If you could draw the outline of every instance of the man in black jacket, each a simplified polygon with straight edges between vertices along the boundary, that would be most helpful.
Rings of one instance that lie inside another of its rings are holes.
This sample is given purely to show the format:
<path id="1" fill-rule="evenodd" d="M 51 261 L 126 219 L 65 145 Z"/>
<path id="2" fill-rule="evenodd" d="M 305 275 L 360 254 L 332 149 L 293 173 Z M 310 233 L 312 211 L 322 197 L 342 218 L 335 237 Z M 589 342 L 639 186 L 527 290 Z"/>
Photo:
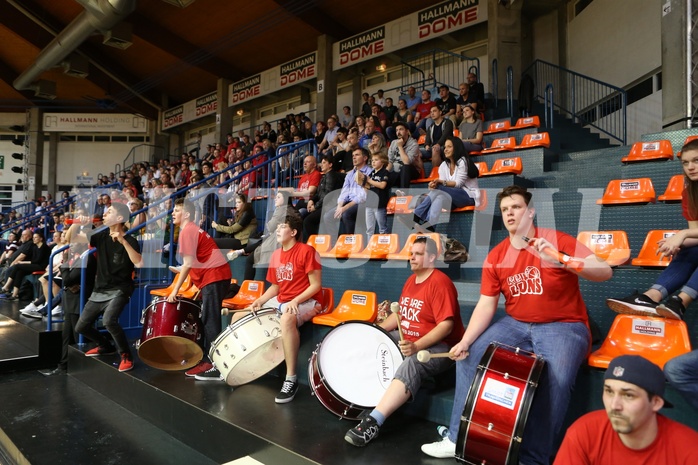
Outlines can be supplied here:
<path id="1" fill-rule="evenodd" d="M 318 234 L 320 222 L 322 218 L 322 211 L 323 201 L 326 195 L 333 191 L 341 188 L 344 181 L 344 175 L 338 172 L 333 170 L 333 158 L 330 154 L 322 157 L 320 165 L 322 176 L 318 189 L 312 198 L 308 201 L 307 206 L 308 214 L 303 221 L 303 238 L 305 243 L 311 235 Z"/>

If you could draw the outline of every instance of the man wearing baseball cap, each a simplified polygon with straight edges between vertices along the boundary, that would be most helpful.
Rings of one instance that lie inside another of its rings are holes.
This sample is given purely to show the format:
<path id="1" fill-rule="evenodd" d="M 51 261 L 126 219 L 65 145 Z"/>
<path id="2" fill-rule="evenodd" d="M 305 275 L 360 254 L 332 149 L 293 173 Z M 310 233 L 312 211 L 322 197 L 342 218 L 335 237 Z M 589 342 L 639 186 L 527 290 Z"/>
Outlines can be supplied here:
<path id="1" fill-rule="evenodd" d="M 664 398 L 665 378 L 663 372 L 657 365 L 638 355 L 623 355 L 612 360 L 604 376 L 603 402 L 605 409 L 588 413 L 574 422 L 567 431 L 553 465 L 608 464 L 626 464 L 630 465 L 655 464 L 698 464 L 698 432 L 657 413 L 663 407 L 673 407 Z"/>

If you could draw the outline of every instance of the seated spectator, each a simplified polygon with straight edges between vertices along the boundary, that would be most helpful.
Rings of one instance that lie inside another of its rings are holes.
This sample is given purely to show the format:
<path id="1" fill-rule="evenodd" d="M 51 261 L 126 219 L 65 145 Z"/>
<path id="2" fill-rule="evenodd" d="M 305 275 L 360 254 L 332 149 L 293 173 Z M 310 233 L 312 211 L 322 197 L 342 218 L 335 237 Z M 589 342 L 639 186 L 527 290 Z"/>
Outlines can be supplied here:
<path id="1" fill-rule="evenodd" d="M 454 127 L 457 125 L 456 120 L 456 114 L 457 106 L 456 99 L 450 92 L 450 87 L 444 84 L 444 85 L 439 86 L 439 93 L 440 97 L 436 99 L 435 103 L 441 110 L 443 117 L 450 119 Z"/>
<path id="2" fill-rule="evenodd" d="M 316 144 L 321 145 L 322 141 L 324 140 L 325 134 L 327 130 L 324 122 L 319 120 L 316 124 L 316 130 L 314 136 L 314 137 Z"/>
<path id="3" fill-rule="evenodd" d="M 372 142 L 373 136 L 377 131 L 377 129 L 374 121 L 372 118 L 368 118 L 366 121 L 364 133 L 360 134 L 359 141 L 359 146 L 367 150 L 369 145 Z"/>
<path id="4" fill-rule="evenodd" d="M 336 155 L 339 151 L 345 151 L 349 149 L 350 145 L 347 139 L 348 133 L 348 129 L 344 127 L 340 127 L 337 132 L 337 136 L 331 145 L 332 155 Z"/>
<path id="5" fill-rule="evenodd" d="M 19 289 L 25 277 L 36 271 L 44 270 L 48 264 L 50 253 L 50 249 L 45 243 L 44 237 L 42 232 L 37 230 L 32 234 L 33 245 L 26 259 L 19 262 L 10 267 L 7 279 L 1 290 L 4 292 L 0 297 L 10 300 L 17 300 L 19 295 Z"/>
<path id="6" fill-rule="evenodd" d="M 479 175 L 478 169 L 470 159 L 460 139 L 450 135 L 444 143 L 444 152 L 446 159 L 439 167 L 439 177 L 429 182 L 429 193 L 414 210 L 415 217 L 430 224 L 426 228 L 434 228 L 438 221 L 443 207 L 451 203 L 451 208 L 459 208 L 471 205 L 480 205 L 480 192 L 477 179 Z"/>
<path id="7" fill-rule="evenodd" d="M 404 332 L 404 340 L 399 341 L 399 348 L 405 358 L 398 367 L 385 393 L 373 411 L 356 426 L 346 433 L 345 440 L 355 446 L 364 446 L 377 437 L 383 422 L 402 405 L 415 397 L 425 379 L 445 371 L 454 365 L 454 360 L 444 357 L 435 357 L 425 363 L 419 362 L 416 357 L 419 351 L 426 350 L 432 353 L 443 353 L 459 341 L 464 333 L 464 329 L 460 314 L 457 290 L 449 277 L 435 267 L 438 254 L 436 243 L 430 238 L 422 236 L 416 239 L 410 250 L 410 266 L 413 273 L 407 280 L 402 290 L 399 300 L 401 322 L 394 313 L 379 325 L 384 329 L 392 332 L 391 335 L 397 340 L 396 328 L 403 322 L 410 330 Z"/>
<path id="8" fill-rule="evenodd" d="M 352 124 L 354 119 L 353 115 L 351 113 L 351 108 L 348 106 L 344 106 L 343 109 L 342 115 L 340 115 L 340 119 L 339 121 L 341 125 L 343 128 L 347 128 L 351 127 Z"/>
<path id="9" fill-rule="evenodd" d="M 138 198 L 130 200 L 128 203 L 130 214 L 129 224 L 127 226 L 128 230 L 133 229 L 143 224 L 147 221 L 147 217 L 146 213 L 142 211 L 138 213 L 135 213 L 143 209 L 144 205 L 142 201 Z M 142 228 L 140 231 L 135 234 L 140 234 L 144 232 Z"/>
<path id="10" fill-rule="evenodd" d="M 417 126 L 417 129 L 421 131 L 427 131 L 433 122 L 430 117 L 431 108 L 435 105 L 435 102 L 431 100 L 431 92 L 426 89 L 422 91 L 422 98 L 419 104 L 417 104 L 414 116 L 414 121 Z"/>
<path id="11" fill-rule="evenodd" d="M 386 208 L 390 195 L 390 179 L 389 174 L 386 168 L 388 161 L 387 153 L 383 152 L 375 152 L 371 154 L 371 160 L 372 170 L 368 175 L 364 175 L 361 171 L 357 172 L 357 182 L 375 197 L 367 196 L 367 205 L 365 211 L 367 237 L 369 241 L 374 232 L 376 223 L 378 223 L 379 234 L 386 234 L 388 231 L 387 212 Z"/>
<path id="12" fill-rule="evenodd" d="M 463 117 L 463 107 L 470 104 L 474 111 L 477 106 L 472 104 L 476 103 L 469 91 L 470 87 L 466 82 L 459 84 L 459 96 L 456 101 L 457 105 L 457 110 L 456 114 L 457 118 L 457 124 L 461 124 Z"/>
<path id="13" fill-rule="evenodd" d="M 329 153 L 329 150 L 337 135 L 338 128 L 337 124 L 337 120 L 330 116 L 327 120 L 327 129 L 321 142 L 318 146 L 317 149 L 320 154 Z"/>
<path id="14" fill-rule="evenodd" d="M 436 106 L 432 106 L 430 113 L 433 124 L 429 128 L 426 133 L 426 139 L 422 154 L 425 158 L 431 158 L 432 166 L 440 166 L 442 159 L 441 152 L 446 139 L 453 136 L 453 124 L 450 119 L 444 118 L 440 107 Z"/>
<path id="15" fill-rule="evenodd" d="M 235 205 L 233 218 L 227 221 L 229 225 L 220 224 L 214 221 L 210 225 L 218 232 L 228 235 L 228 237 L 215 238 L 214 240 L 217 246 L 221 249 L 238 250 L 247 245 L 250 236 L 254 234 L 257 230 L 257 220 L 252 206 L 244 194 L 235 194 Z"/>
<path id="16" fill-rule="evenodd" d="M 300 179 L 296 189 L 290 188 L 283 188 L 278 190 L 289 192 L 290 198 L 299 199 L 295 207 L 304 218 L 307 214 L 307 202 L 316 194 L 322 175 L 317 169 L 317 163 L 314 156 L 308 154 L 304 159 L 303 166 L 304 172 Z"/>
<path id="17" fill-rule="evenodd" d="M 360 205 L 364 204 L 366 199 L 366 193 L 362 186 L 358 184 L 358 172 L 368 175 L 371 171 L 371 167 L 367 163 L 369 154 L 368 150 L 359 147 L 352 152 L 352 159 L 354 168 L 346 174 L 343 186 L 338 198 L 336 207 L 331 209 L 323 214 L 323 220 L 329 231 L 336 228 L 330 229 L 330 225 L 336 225 L 336 220 L 340 219 L 343 226 L 345 234 L 355 234 L 355 227 Z"/>
<path id="18" fill-rule="evenodd" d="M 387 127 L 390 127 L 390 124 L 394 121 L 394 117 L 398 109 L 394 104 L 392 98 L 388 97 L 385 100 L 386 103 L 383 107 L 383 111 L 387 118 L 387 123 L 388 121 Z"/>
<path id="19" fill-rule="evenodd" d="M 359 136 L 357 131 L 351 130 L 347 136 L 347 149 L 337 151 L 333 158 L 333 169 L 340 172 L 345 172 L 350 171 L 353 167 L 352 154 L 355 149 L 359 147 Z"/>
<path id="20" fill-rule="evenodd" d="M 386 158 L 386 166 L 387 164 L 387 157 L 388 149 L 386 145 L 386 141 L 384 137 L 381 133 L 375 132 L 367 148 L 368 148 L 370 156 L 377 154 L 383 154 Z"/>
<path id="21" fill-rule="evenodd" d="M 371 107 L 374 102 L 375 104 L 375 99 L 373 99 L 373 102 L 369 102 L 371 98 L 367 92 L 362 93 L 362 101 L 363 99 L 361 115 L 367 118 L 371 115 Z"/>
<path id="22" fill-rule="evenodd" d="M 612 360 L 604 376 L 603 401 L 604 409 L 585 414 L 569 427 L 555 459 L 554 465 L 603 464 L 687 464 L 698 463 L 698 452 L 693 441 L 698 441 L 697 432 L 658 413 L 662 407 L 673 407 L 664 397 L 665 385 L 664 375 L 659 367 L 639 355 L 623 355 Z"/>
<path id="23" fill-rule="evenodd" d="M 303 238 L 306 243 L 310 235 L 319 233 L 319 226 L 322 216 L 323 203 L 326 196 L 333 191 L 341 188 L 344 180 L 344 176 L 333 168 L 333 157 L 327 155 L 321 158 L 320 169 L 322 176 L 317 190 L 307 203 L 307 211 L 308 213 L 303 222 Z"/>
<path id="24" fill-rule="evenodd" d="M 389 122 L 388 118 L 385 112 L 383 111 L 381 106 L 375 103 L 372 107 L 372 112 L 371 117 L 377 130 L 383 133 L 385 129 Z"/>
<path id="25" fill-rule="evenodd" d="M 423 175 L 424 169 L 418 144 L 416 140 L 411 137 L 411 132 L 406 122 L 398 122 L 394 124 L 394 131 L 396 134 L 396 138 L 391 145 L 388 151 L 388 164 L 387 169 L 391 174 L 391 185 L 404 189 L 410 187 L 410 181 L 418 179 Z"/>
<path id="26" fill-rule="evenodd" d="M 471 101 L 474 105 L 476 112 L 482 112 L 485 110 L 484 103 L 484 95 L 485 97 L 484 87 L 482 83 L 478 82 L 477 77 L 474 73 L 469 73 L 467 76 L 467 82 L 469 86 L 469 93 L 471 96 Z"/>
<path id="27" fill-rule="evenodd" d="M 473 152 L 480 152 L 483 148 L 483 125 L 478 115 L 471 104 L 462 105 L 463 119 L 459 127 L 460 136 L 463 142 L 465 149 L 468 153 Z"/>
<path id="28" fill-rule="evenodd" d="M 386 128 L 386 134 L 389 141 L 396 140 L 395 128 L 394 123 L 406 123 L 408 129 L 411 135 L 416 132 L 416 126 L 414 123 L 414 117 L 407 107 L 407 103 L 403 98 L 398 101 L 398 106 L 392 119 L 393 125 Z"/>

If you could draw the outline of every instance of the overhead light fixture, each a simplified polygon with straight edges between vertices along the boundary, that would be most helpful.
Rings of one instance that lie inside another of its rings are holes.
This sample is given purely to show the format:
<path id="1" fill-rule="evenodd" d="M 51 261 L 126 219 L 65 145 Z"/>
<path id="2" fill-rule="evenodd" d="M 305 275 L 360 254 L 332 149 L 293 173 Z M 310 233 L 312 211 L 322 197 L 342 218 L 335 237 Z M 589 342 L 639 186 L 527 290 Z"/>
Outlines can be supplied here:
<path id="1" fill-rule="evenodd" d="M 118 24 L 104 34 L 103 44 L 124 50 L 128 48 L 132 45 L 132 24 L 123 22 Z"/>
<path id="2" fill-rule="evenodd" d="M 378 65 L 376 68 L 377 71 L 381 72 L 385 72 L 387 69 L 387 65 L 383 63 L 383 64 Z"/>
<path id="3" fill-rule="evenodd" d="M 63 67 L 64 74 L 74 77 L 81 78 L 86 78 L 89 73 L 89 63 L 87 59 L 81 55 L 73 54 L 61 63 L 62 69 Z"/>
<path id="4" fill-rule="evenodd" d="M 33 90 L 36 97 L 52 100 L 57 97 L 56 92 L 56 84 L 54 81 L 42 80 L 44 79 L 36 81 L 31 87 L 31 90 Z"/>
<path id="5" fill-rule="evenodd" d="M 180 8 L 184 8 L 188 6 L 194 2 L 196 0 L 161 0 L 167 3 L 176 6 Z"/>
<path id="6" fill-rule="evenodd" d="M 242 116 L 244 114 L 244 110 L 242 109 L 238 109 L 236 112 L 236 113 L 238 116 Z"/>

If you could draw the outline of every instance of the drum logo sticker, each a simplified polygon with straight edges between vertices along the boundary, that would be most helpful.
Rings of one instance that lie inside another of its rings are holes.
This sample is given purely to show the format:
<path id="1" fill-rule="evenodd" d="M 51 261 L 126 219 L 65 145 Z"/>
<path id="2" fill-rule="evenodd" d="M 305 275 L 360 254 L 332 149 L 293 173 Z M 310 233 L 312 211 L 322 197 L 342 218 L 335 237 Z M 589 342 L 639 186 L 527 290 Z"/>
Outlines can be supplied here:
<path id="1" fill-rule="evenodd" d="M 515 408 L 520 391 L 520 388 L 494 379 L 488 378 L 482 391 L 481 399 L 511 410 Z"/>
<path id="2" fill-rule="evenodd" d="M 385 343 L 381 343 L 378 348 L 377 353 L 378 370 L 377 371 L 380 384 L 385 389 L 387 389 L 393 378 L 395 370 L 395 363 L 389 346 Z"/>
<path id="3" fill-rule="evenodd" d="M 646 335 L 660 337 L 665 337 L 665 322 L 661 321 L 645 320 L 637 318 L 632 320 L 632 334 Z"/>

